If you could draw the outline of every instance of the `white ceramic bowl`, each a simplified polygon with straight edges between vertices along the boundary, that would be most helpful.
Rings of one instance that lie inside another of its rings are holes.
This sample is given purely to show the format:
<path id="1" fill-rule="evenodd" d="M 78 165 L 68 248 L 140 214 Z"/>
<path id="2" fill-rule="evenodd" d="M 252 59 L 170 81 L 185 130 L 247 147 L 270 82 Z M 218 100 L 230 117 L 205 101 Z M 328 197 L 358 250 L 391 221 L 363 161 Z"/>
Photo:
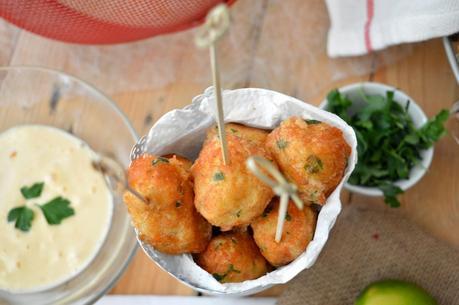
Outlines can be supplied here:
<path id="1" fill-rule="evenodd" d="M 408 113 L 412 119 L 415 127 L 419 128 L 428 120 L 425 114 L 412 98 L 398 89 L 384 84 L 372 82 L 364 82 L 362 83 L 356 83 L 339 88 L 340 93 L 343 94 L 350 99 L 353 103 L 350 109 L 350 114 L 354 114 L 365 103 L 360 94 L 361 89 L 367 95 L 380 95 L 385 96 L 387 91 L 394 91 L 394 100 L 404 107 L 409 99 L 410 103 Z M 405 179 L 396 181 L 395 184 L 405 191 L 414 185 L 421 179 L 428 169 L 432 161 L 434 149 L 430 148 L 421 152 L 421 162 L 411 169 L 409 179 Z M 383 192 L 376 187 L 371 187 L 354 185 L 346 182 L 345 184 L 345 188 L 353 192 L 369 196 L 383 196 Z M 320 109 L 325 109 L 327 104 L 326 98 L 320 105 Z"/>

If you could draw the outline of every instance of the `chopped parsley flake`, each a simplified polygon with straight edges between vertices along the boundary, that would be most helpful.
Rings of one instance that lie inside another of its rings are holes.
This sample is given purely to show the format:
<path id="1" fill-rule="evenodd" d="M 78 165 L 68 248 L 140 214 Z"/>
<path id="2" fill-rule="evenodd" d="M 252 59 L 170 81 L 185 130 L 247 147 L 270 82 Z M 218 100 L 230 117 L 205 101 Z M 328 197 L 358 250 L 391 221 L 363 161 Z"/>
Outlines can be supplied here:
<path id="1" fill-rule="evenodd" d="M 305 169 L 308 173 L 313 174 L 315 174 L 319 172 L 323 169 L 323 165 L 322 161 L 318 157 L 314 155 L 310 155 L 307 159 L 306 166 L 305 164 Z"/>
<path id="2" fill-rule="evenodd" d="M 166 158 L 162 157 L 158 157 L 158 158 L 152 161 L 152 164 L 153 166 L 161 162 L 165 163 L 169 163 L 169 160 Z"/>
<path id="3" fill-rule="evenodd" d="M 38 182 L 40 183 L 36 183 L 31 186 L 23 186 L 20 190 L 21 193 L 25 199 L 29 199 L 36 198 L 40 196 L 44 187 L 44 183 L 42 182 Z"/>
<path id="4" fill-rule="evenodd" d="M 310 120 L 306 119 L 307 120 L 303 120 L 309 125 L 313 125 L 322 123 L 322 122 L 317 120 L 311 119 Z"/>
<path id="5" fill-rule="evenodd" d="M 241 273 L 241 271 L 236 269 L 235 269 L 233 264 L 230 264 L 227 271 L 225 273 L 221 274 L 217 273 L 213 273 L 212 276 L 218 281 L 222 281 L 230 272 Z"/>
<path id="6" fill-rule="evenodd" d="M 213 180 L 216 181 L 220 181 L 224 180 L 225 177 L 224 176 L 223 172 L 219 171 L 215 173 L 213 177 Z"/>
<path id="7" fill-rule="evenodd" d="M 287 147 L 288 143 L 287 141 L 283 139 L 279 139 L 276 143 L 278 148 L 281 149 L 285 149 Z"/>

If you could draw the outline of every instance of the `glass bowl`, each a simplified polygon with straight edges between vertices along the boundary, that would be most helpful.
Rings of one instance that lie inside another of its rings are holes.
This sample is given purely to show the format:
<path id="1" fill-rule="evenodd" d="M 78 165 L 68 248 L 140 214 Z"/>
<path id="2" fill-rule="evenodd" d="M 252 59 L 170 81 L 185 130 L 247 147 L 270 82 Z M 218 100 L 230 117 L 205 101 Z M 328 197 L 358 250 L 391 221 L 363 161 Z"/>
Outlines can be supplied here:
<path id="1" fill-rule="evenodd" d="M 138 136 L 126 117 L 109 98 L 93 87 L 78 79 L 60 72 L 38 67 L 0 67 L 0 133 L 16 125 L 29 124 L 37 124 L 53 126 L 68 131 L 84 141 L 98 154 L 111 158 L 124 168 L 129 165 L 131 148 L 136 143 Z M 92 304 L 110 289 L 125 269 L 137 248 L 135 233 L 130 224 L 130 220 L 119 192 L 114 192 L 113 214 L 111 225 L 106 239 L 97 255 L 87 268 L 67 282 L 44 291 L 31 293 L 15 294 L 0 290 L 0 304 Z M 77 238 L 77 231 L 74 236 L 68 238 Z"/>

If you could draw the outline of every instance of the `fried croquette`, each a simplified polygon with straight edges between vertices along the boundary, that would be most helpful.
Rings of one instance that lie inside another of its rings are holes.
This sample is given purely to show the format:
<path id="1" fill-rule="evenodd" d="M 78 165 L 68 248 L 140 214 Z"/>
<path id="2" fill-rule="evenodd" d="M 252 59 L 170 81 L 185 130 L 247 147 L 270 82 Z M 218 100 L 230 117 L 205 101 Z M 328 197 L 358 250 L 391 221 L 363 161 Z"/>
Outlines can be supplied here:
<path id="1" fill-rule="evenodd" d="M 236 282 L 241 282 L 247 280 L 255 279 L 267 273 L 268 269 L 268 265 L 252 238 L 247 232 L 227 232 L 213 238 L 208 245 L 205 251 L 195 256 L 196 263 L 213 276 L 217 280 L 223 283 Z"/>
<path id="2" fill-rule="evenodd" d="M 265 144 L 268 133 L 268 131 L 239 124 L 235 123 L 226 123 L 225 126 L 225 133 L 233 135 L 242 138 L 251 142 L 257 145 L 265 146 Z M 217 125 L 213 128 L 209 129 L 207 137 L 211 137 L 215 136 L 218 132 Z"/>
<path id="3" fill-rule="evenodd" d="M 191 170 L 194 181 L 195 205 L 200 214 L 204 216 L 212 225 L 220 227 L 223 231 L 227 231 L 237 226 L 247 226 L 253 219 L 261 214 L 273 196 L 273 190 L 249 171 L 246 166 L 246 160 L 251 156 L 256 155 L 271 159 L 264 146 L 251 141 L 240 135 L 245 134 L 249 127 L 239 127 L 238 135 L 227 133 L 227 140 L 230 163 L 224 166 L 219 139 L 215 132 L 211 129 L 199 155 Z M 256 132 L 251 130 L 250 138 L 258 138 L 253 136 Z"/>
<path id="4" fill-rule="evenodd" d="M 322 122 L 314 120 L 304 120 L 298 117 L 290 117 L 284 121 L 268 135 L 266 145 L 273 158 L 286 178 L 297 185 L 300 198 L 307 204 L 313 203 L 323 205 L 328 197 L 339 183 L 343 176 L 351 150 L 350 146 L 346 143 L 341 130 Z"/>
<path id="5" fill-rule="evenodd" d="M 124 200 L 132 219 L 134 225 L 138 230 L 140 239 L 149 244 L 159 251 L 169 254 L 198 253 L 204 250 L 211 237 L 211 226 L 196 210 L 193 203 L 194 198 L 189 169 L 191 162 L 183 158 L 173 156 L 169 158 L 150 155 L 143 155 L 132 162 L 128 170 L 128 182 L 131 187 L 145 198 L 148 204 L 142 201 L 129 192 L 125 193 Z"/>
<path id="6" fill-rule="evenodd" d="M 170 160 L 168 161 L 178 166 L 178 168 L 184 169 L 186 172 L 187 179 L 191 171 L 192 162 L 186 158 L 175 154 L 170 154 L 163 156 L 164 157 Z"/>
<path id="7" fill-rule="evenodd" d="M 287 212 L 284 223 L 282 237 L 279 243 L 275 241 L 275 237 L 279 211 L 279 200 L 277 199 L 270 204 L 262 215 L 252 222 L 251 226 L 254 234 L 253 237 L 262 254 L 270 264 L 277 267 L 288 264 L 305 251 L 308 244 L 312 240 L 316 224 L 316 212 L 309 206 L 304 206 L 303 210 L 299 210 L 293 202 L 289 201 Z"/>

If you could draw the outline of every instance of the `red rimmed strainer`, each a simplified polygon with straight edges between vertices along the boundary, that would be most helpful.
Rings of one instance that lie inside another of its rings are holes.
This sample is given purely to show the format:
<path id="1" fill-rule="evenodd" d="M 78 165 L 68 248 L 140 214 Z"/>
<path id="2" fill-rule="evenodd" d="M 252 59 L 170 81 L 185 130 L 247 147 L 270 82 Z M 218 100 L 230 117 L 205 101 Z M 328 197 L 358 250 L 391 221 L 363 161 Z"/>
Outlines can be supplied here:
<path id="1" fill-rule="evenodd" d="M 1 0 L 0 5 L 0 16 L 20 27 L 46 37 L 67 42 L 87 44 L 105 44 L 126 42 L 187 29 L 201 23 L 210 9 L 220 3 L 232 4 L 235 0 Z"/>

